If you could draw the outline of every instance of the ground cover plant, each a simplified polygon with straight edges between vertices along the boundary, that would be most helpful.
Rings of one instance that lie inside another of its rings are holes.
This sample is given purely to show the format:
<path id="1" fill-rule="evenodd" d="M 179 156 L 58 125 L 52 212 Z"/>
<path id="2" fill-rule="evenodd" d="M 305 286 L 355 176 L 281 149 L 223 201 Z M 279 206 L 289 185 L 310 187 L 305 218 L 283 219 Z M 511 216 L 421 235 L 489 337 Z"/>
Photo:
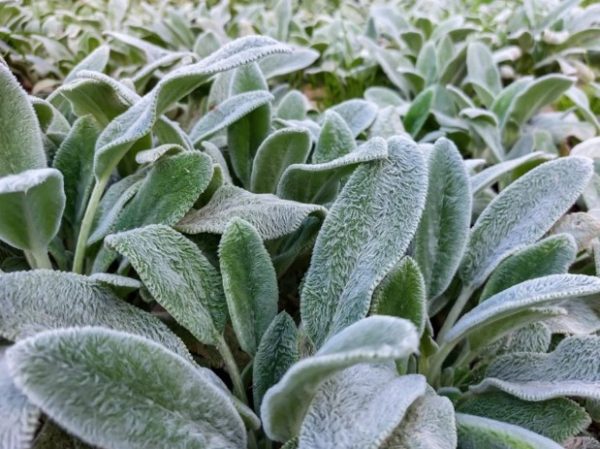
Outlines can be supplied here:
<path id="1" fill-rule="evenodd" d="M 566 449 L 600 447 L 600 86 L 596 82 L 600 44 L 600 5 L 584 1 L 466 2 L 240 2 L 0 0 L 0 448 L 189 448 Z"/>

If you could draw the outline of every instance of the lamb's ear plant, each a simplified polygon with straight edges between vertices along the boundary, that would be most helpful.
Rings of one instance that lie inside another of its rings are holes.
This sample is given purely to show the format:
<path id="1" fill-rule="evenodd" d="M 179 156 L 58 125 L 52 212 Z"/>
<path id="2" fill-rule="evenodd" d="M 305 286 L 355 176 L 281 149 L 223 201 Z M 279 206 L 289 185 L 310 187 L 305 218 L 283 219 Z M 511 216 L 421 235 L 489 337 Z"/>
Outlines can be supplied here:
<path id="1" fill-rule="evenodd" d="M 272 9 L 265 4 L 208 4 L 196 7 L 167 0 L 158 7 L 143 1 L 71 2 L 72 12 L 59 0 L 22 4 L 0 0 L 0 201 L 0 449 L 102 448 L 313 449 L 522 449 L 597 448 L 600 419 L 600 203 L 597 83 L 594 78 L 600 8 L 575 2 L 528 2 L 502 14 L 495 3 L 484 6 L 422 4 L 340 4 L 332 17 L 323 14 L 330 6 L 279 0 Z"/>

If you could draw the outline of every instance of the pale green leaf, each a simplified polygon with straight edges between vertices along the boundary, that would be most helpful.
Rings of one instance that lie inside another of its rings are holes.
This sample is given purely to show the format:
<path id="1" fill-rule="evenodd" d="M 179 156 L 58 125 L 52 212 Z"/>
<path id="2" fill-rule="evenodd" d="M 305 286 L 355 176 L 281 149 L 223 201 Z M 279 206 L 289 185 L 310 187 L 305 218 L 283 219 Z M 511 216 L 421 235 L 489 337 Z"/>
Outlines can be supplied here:
<path id="1" fill-rule="evenodd" d="M 323 382 L 314 396 L 303 421 L 299 436 L 299 449 L 318 449 L 325 448 L 348 449 L 352 448 L 379 449 L 401 423 L 408 409 L 417 398 L 425 393 L 426 381 L 424 377 L 419 375 L 398 376 L 395 369 L 388 365 L 378 365 L 358 364 L 335 374 Z"/>
<path id="2" fill-rule="evenodd" d="M 261 415 L 266 435 L 276 441 L 286 441 L 299 433 L 303 418 L 320 386 L 333 374 L 351 366 L 364 362 L 375 363 L 401 359 L 416 351 L 418 346 L 418 338 L 415 328 L 409 321 L 392 317 L 374 316 L 356 322 L 329 339 L 314 356 L 302 360 L 292 366 L 278 383 L 267 391 L 261 407 Z"/>
<path id="3" fill-rule="evenodd" d="M 286 75 L 306 68 L 313 64 L 319 57 L 319 52 L 309 48 L 303 48 L 298 47 L 292 48 L 292 52 L 285 54 L 276 54 L 267 56 L 259 62 L 259 66 L 266 79 L 269 79 L 277 76 Z"/>
<path id="4" fill-rule="evenodd" d="M 223 280 L 223 287 L 234 332 L 241 347 L 244 351 L 251 355 L 255 355 L 262 336 L 277 313 L 278 296 L 277 277 L 270 257 L 257 231 L 247 222 L 238 218 L 233 218 L 227 226 L 219 244 L 219 253 L 220 269 Z"/>
<path id="5" fill-rule="evenodd" d="M 49 168 L 27 170 L 18 174 L 5 176 L 0 178 L 0 209 L 2 213 L 0 220 L 0 239 L 20 250 L 45 251 L 50 242 L 58 232 L 65 204 L 65 195 L 63 189 L 63 176 L 58 170 Z"/>
<path id="6" fill-rule="evenodd" d="M 472 230 L 460 271 L 461 278 L 465 284 L 475 287 L 480 285 L 503 259 L 523 246 L 533 243 L 545 234 L 552 226 L 573 204 L 584 189 L 592 174 L 591 160 L 579 157 L 568 157 L 545 163 L 527 173 L 501 192 L 489 205 L 478 218 Z"/>
<path id="7" fill-rule="evenodd" d="M 328 335 L 334 334 L 353 322 L 365 316 L 368 311 L 374 289 L 406 251 L 416 229 L 424 206 L 427 186 L 427 169 L 423 155 L 415 143 L 405 138 L 388 139 L 388 159 L 363 165 L 354 172 L 330 210 L 317 239 L 310 264 L 301 293 L 301 309 L 303 322 L 307 331 L 317 346 L 322 345 Z"/>
<path id="8" fill-rule="evenodd" d="M 414 137 L 418 135 L 429 115 L 434 99 L 434 92 L 433 88 L 429 88 L 424 90 L 417 95 L 411 104 L 404 118 L 403 124 L 406 130 Z"/>
<path id="9" fill-rule="evenodd" d="M 151 225 L 146 227 L 107 236 L 104 243 L 127 258 L 152 296 L 163 307 L 182 325 L 188 329 L 199 341 L 208 344 L 216 344 L 224 328 L 226 317 L 226 305 L 220 275 L 196 245 L 169 227 L 162 225 Z"/>
<path id="10" fill-rule="evenodd" d="M 415 326 L 419 335 L 423 334 L 427 318 L 427 304 L 426 289 L 423 277 L 418 264 L 410 257 L 405 257 L 388 273 L 374 291 L 371 307 L 372 314 L 393 316 L 410 320 Z"/>
<path id="11" fill-rule="evenodd" d="M 547 438 L 518 426 L 490 419 L 460 413 L 456 413 L 456 418 L 458 433 L 458 449 L 480 449 L 484 448 L 505 449 L 564 449 L 560 445 Z"/>
<path id="12" fill-rule="evenodd" d="M 2 101 L 0 107 L 0 127 L 2 131 L 2 138 L 0 142 L 0 176 L 20 173 L 26 170 L 46 167 L 46 158 L 42 141 L 41 129 L 33 108 L 26 93 L 6 65 L 0 63 L 0 97 Z M 3 206 L 1 210 L 6 210 Z"/>
<path id="13" fill-rule="evenodd" d="M 485 44 L 478 42 L 472 42 L 468 45 L 467 54 L 467 60 L 468 80 L 482 86 L 494 96 L 500 93 L 502 86 L 499 72 L 490 50 Z"/>
<path id="14" fill-rule="evenodd" d="M 180 221 L 176 228 L 183 232 L 190 234 L 206 233 L 222 234 L 228 222 L 235 217 L 242 218 L 255 227 L 264 240 L 274 239 L 288 234 L 296 230 L 307 216 L 314 214 L 320 216 L 325 215 L 325 208 L 312 204 L 304 204 L 293 201 L 283 200 L 271 194 L 254 194 L 232 185 L 225 184 L 217 190 L 208 204 L 199 210 L 192 210 Z"/>
<path id="15" fill-rule="evenodd" d="M 467 242 L 471 217 L 471 206 L 472 198 L 469 178 L 461 156 L 454 144 L 446 139 L 439 139 L 428 156 L 429 180 L 426 204 L 414 241 L 414 256 L 423 274 L 428 298 L 435 298 L 446 290 L 458 268 Z"/>
<path id="16" fill-rule="evenodd" d="M 377 112 L 377 106 L 369 101 L 358 99 L 353 99 L 341 103 L 329 109 L 338 114 L 345 120 L 355 137 L 368 128 L 374 122 Z"/>
<path id="17" fill-rule="evenodd" d="M 316 146 L 312 156 L 312 162 L 316 164 L 326 163 L 350 153 L 356 149 L 356 144 L 353 133 L 342 117 L 333 110 L 325 111 L 324 119 Z"/>
<path id="18" fill-rule="evenodd" d="M 123 449 L 157 447 L 217 448 L 242 449 L 246 447 L 246 432 L 242 421 L 226 393 L 214 384 L 214 380 L 204 371 L 199 370 L 187 361 L 154 342 L 138 336 L 101 328 L 66 329 L 44 332 L 16 344 L 7 351 L 7 363 L 15 382 L 28 398 L 68 431 L 88 443 L 112 449 Z M 128 419 L 122 419 L 124 410 Z"/>
<path id="19" fill-rule="evenodd" d="M 286 168 L 292 164 L 301 164 L 305 162 L 311 149 L 311 140 L 310 133 L 305 128 L 284 128 L 271 133 L 261 144 L 256 153 L 253 163 L 250 186 L 252 191 L 258 193 L 274 193 L 277 187 L 279 181 Z"/>

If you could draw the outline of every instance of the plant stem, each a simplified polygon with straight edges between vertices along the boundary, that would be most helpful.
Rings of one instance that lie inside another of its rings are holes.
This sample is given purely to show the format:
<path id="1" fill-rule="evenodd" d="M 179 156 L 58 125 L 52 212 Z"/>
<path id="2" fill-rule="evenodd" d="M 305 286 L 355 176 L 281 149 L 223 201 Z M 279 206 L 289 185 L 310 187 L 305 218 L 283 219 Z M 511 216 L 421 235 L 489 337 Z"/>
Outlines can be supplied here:
<path id="1" fill-rule="evenodd" d="M 430 364 L 428 368 L 428 373 L 427 377 L 430 384 L 435 386 L 439 380 L 441 374 L 443 363 L 447 357 L 454 348 L 457 342 L 453 341 L 440 346 L 440 350 L 436 353 L 430 358 Z"/>
<path id="2" fill-rule="evenodd" d="M 458 298 L 452 307 L 446 318 L 442 327 L 436 339 L 437 343 L 441 345 L 443 340 L 446 335 L 454 325 L 459 317 L 471 296 L 474 290 L 470 287 L 463 287 L 460 294 Z"/>
<path id="3" fill-rule="evenodd" d="M 45 269 L 54 269 L 50 260 L 46 249 L 33 249 L 35 250 L 25 251 L 26 258 L 32 269 L 40 268 Z"/>
<path id="4" fill-rule="evenodd" d="M 76 273 L 82 273 L 85 259 L 85 255 L 87 244 L 96 211 L 105 188 L 108 181 L 108 177 L 102 178 L 96 182 L 87 205 L 85 213 L 81 223 L 75 251 L 72 271 Z"/>
<path id="5" fill-rule="evenodd" d="M 227 371 L 231 379 L 233 387 L 234 393 L 237 397 L 247 405 L 248 405 L 248 400 L 240 372 L 232 353 L 229 347 L 222 336 L 217 343 L 217 348 L 223 359 Z"/>

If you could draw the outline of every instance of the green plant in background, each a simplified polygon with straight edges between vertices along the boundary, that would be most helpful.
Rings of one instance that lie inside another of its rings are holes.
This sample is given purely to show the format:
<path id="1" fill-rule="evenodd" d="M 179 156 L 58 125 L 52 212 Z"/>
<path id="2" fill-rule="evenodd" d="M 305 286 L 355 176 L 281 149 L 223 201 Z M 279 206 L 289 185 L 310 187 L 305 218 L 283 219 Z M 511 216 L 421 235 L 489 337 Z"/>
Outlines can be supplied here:
<path id="1" fill-rule="evenodd" d="M 496 2 L 484 5 L 390 2 L 386 4 L 273 3 L 110 2 L 0 2 L 0 99 L 0 449 L 171 447 L 218 448 L 542 449 L 597 448 L 600 392 L 600 205 L 596 66 L 600 9 L 575 2 L 526 2 L 511 10 Z"/>

